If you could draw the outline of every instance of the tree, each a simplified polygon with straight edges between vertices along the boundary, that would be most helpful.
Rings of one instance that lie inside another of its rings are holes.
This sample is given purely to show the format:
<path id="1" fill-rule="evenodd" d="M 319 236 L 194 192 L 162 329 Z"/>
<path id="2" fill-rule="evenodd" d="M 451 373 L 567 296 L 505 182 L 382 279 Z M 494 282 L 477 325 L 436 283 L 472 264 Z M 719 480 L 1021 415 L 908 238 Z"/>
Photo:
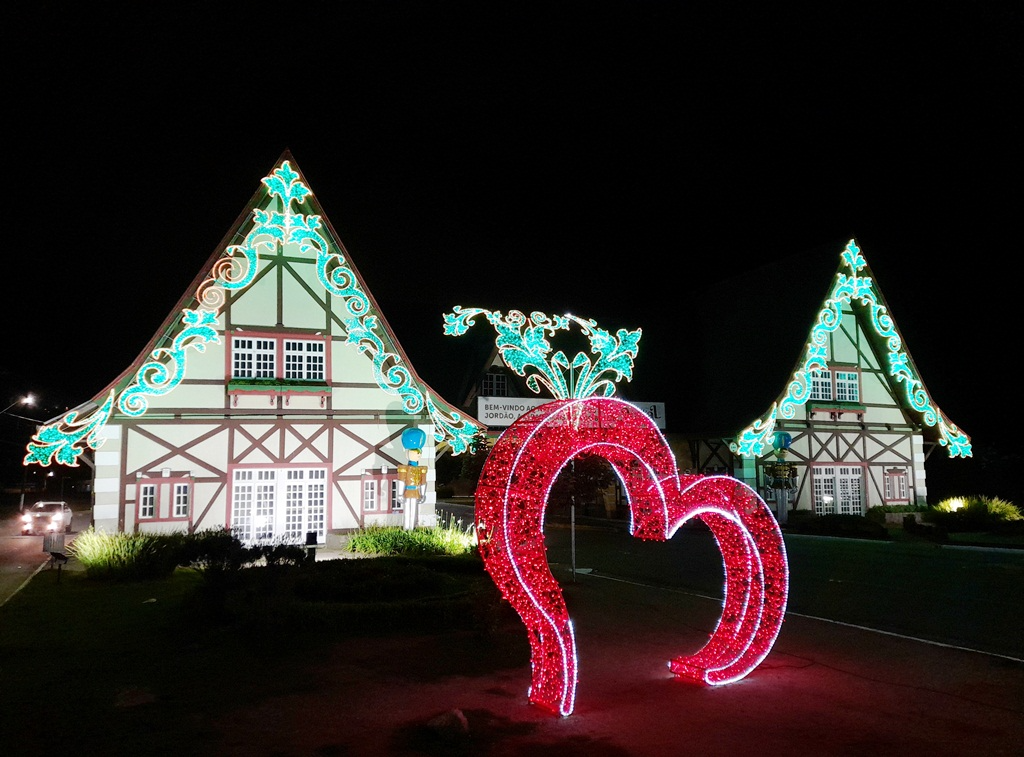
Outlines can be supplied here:
<path id="1" fill-rule="evenodd" d="M 568 509 L 574 502 L 577 507 L 587 508 L 589 506 L 601 505 L 603 509 L 604 493 L 616 483 L 616 475 L 608 462 L 601 455 L 583 453 L 565 465 L 561 470 L 549 493 L 549 507 Z"/>

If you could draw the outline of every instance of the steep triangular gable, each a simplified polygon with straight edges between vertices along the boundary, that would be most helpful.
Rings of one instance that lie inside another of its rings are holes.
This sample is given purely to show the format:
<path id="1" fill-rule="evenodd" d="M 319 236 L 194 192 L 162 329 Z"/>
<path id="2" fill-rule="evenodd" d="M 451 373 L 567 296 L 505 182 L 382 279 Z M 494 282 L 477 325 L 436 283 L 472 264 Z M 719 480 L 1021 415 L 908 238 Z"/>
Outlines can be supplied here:
<path id="1" fill-rule="evenodd" d="M 49 465 L 54 462 L 74 466 L 86 448 L 97 449 L 102 442 L 98 433 L 116 410 L 132 418 L 146 414 L 150 398 L 172 393 L 186 376 L 189 354 L 205 351 L 207 344 L 220 342 L 216 321 L 229 293 L 247 289 L 259 276 L 258 247 L 269 239 L 299 244 L 303 253 L 316 257 L 318 279 L 327 292 L 344 301 L 346 341 L 373 363 L 374 378 L 381 389 L 401 398 L 403 411 L 411 415 L 427 410 L 434 425 L 436 442 L 447 442 L 456 454 L 466 450 L 480 425 L 440 398 L 414 371 L 361 277 L 287 150 L 250 200 L 247 207 L 146 348 L 131 366 L 93 399 L 40 429 L 28 447 L 25 464 Z M 313 212 L 300 212 L 303 206 Z"/>
<path id="2" fill-rule="evenodd" d="M 933 402 L 920 377 L 893 319 L 855 240 L 850 240 L 843 252 L 833 288 L 824 302 L 806 343 L 803 357 L 794 370 L 783 394 L 772 405 L 767 412 L 740 432 L 729 446 L 733 452 L 744 457 L 758 457 L 772 444 L 777 419 L 793 419 L 796 408 L 806 403 L 810 395 L 809 377 L 812 371 L 828 368 L 828 334 L 839 329 L 843 318 L 843 306 L 856 301 L 869 312 L 873 344 L 881 346 L 880 353 L 885 355 L 886 372 L 902 407 L 918 415 L 925 427 L 933 429 L 940 445 L 945 446 L 950 457 L 970 457 L 972 453 L 970 438 L 946 417 Z"/>

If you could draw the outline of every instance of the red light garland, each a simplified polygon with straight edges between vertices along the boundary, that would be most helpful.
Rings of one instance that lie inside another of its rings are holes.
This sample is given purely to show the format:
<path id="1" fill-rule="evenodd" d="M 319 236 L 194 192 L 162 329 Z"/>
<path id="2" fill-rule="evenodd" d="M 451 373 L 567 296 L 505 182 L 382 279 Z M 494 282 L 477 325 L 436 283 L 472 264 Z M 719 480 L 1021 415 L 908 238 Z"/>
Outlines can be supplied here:
<path id="1" fill-rule="evenodd" d="M 781 628 L 787 600 L 788 566 L 782 535 L 774 516 L 759 496 L 742 482 L 727 476 L 678 475 L 673 453 L 652 420 L 631 404 L 612 398 L 592 398 L 554 401 L 529 411 L 508 427 L 491 450 L 480 477 L 475 498 L 476 523 L 481 553 L 488 573 L 526 625 L 531 647 L 532 677 L 528 700 L 567 717 L 574 709 L 577 676 L 576 641 L 562 592 L 548 565 L 543 533 L 543 519 L 549 491 L 561 468 L 581 452 L 599 454 L 618 474 L 631 507 L 630 533 L 638 538 L 665 541 L 689 518 L 700 517 L 715 535 L 725 563 L 724 611 L 706 646 L 693 655 L 674 658 L 668 665 L 675 675 L 715 686 L 740 680 L 757 667 L 770 650 Z"/>

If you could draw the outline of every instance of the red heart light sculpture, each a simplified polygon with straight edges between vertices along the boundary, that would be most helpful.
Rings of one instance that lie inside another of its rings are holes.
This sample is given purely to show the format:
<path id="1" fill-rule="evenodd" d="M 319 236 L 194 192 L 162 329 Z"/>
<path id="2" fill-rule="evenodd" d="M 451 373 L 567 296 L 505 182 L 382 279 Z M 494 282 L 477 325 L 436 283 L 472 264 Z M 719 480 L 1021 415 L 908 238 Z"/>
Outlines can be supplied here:
<path id="1" fill-rule="evenodd" d="M 630 404 L 617 399 L 593 398 L 553 401 L 529 411 L 508 427 L 491 450 L 479 481 L 475 498 L 475 517 L 480 550 L 487 571 L 526 625 L 531 647 L 532 677 L 528 700 L 567 717 L 574 709 L 577 669 L 575 637 L 562 592 L 547 563 L 542 524 L 549 491 L 561 468 L 581 452 L 597 454 L 605 458 L 619 476 L 630 505 L 630 534 L 643 539 L 667 541 L 688 518 L 700 517 L 713 532 L 724 558 L 725 578 L 723 613 L 707 644 L 698 653 L 673 659 L 668 666 L 678 676 L 713 685 L 735 682 L 750 673 L 770 651 L 780 631 L 787 601 L 788 567 L 782 534 L 773 515 L 755 491 L 729 476 L 679 475 L 673 453 L 652 420 Z"/>

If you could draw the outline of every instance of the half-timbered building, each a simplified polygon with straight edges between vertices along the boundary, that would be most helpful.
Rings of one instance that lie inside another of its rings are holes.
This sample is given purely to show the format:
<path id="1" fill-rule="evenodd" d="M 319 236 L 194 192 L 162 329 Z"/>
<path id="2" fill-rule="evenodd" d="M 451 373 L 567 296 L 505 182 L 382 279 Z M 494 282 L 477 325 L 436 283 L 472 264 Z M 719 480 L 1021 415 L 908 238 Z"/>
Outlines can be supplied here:
<path id="1" fill-rule="evenodd" d="M 766 410 L 741 428 L 718 436 L 708 435 L 691 437 L 691 454 L 698 471 L 728 472 L 759 491 L 783 522 L 793 508 L 821 514 L 862 514 L 875 505 L 924 505 L 927 501 L 926 459 L 938 449 L 953 457 L 971 457 L 971 439 L 940 410 L 927 389 L 858 243 L 851 239 L 841 252 L 839 265 L 825 299 L 820 303 L 796 363 Z M 772 341 L 775 329 L 762 329 L 752 332 Z M 749 384 L 765 381 L 763 375 L 747 375 Z"/>
<path id="2" fill-rule="evenodd" d="M 26 464 L 87 464 L 93 468 L 93 521 L 95 528 L 109 532 L 190 531 L 226 527 L 245 542 L 275 541 L 324 544 L 327 534 L 377 524 L 432 524 L 434 519 L 433 462 L 438 445 L 464 452 L 480 423 L 447 402 L 419 377 L 291 155 L 286 152 L 265 178 L 238 219 L 133 364 L 94 397 L 42 427 L 29 445 Z M 423 430 L 427 438 L 415 464 L 427 466 L 427 486 L 414 518 L 408 519 L 398 469 L 410 461 L 402 436 L 411 427 Z"/>

